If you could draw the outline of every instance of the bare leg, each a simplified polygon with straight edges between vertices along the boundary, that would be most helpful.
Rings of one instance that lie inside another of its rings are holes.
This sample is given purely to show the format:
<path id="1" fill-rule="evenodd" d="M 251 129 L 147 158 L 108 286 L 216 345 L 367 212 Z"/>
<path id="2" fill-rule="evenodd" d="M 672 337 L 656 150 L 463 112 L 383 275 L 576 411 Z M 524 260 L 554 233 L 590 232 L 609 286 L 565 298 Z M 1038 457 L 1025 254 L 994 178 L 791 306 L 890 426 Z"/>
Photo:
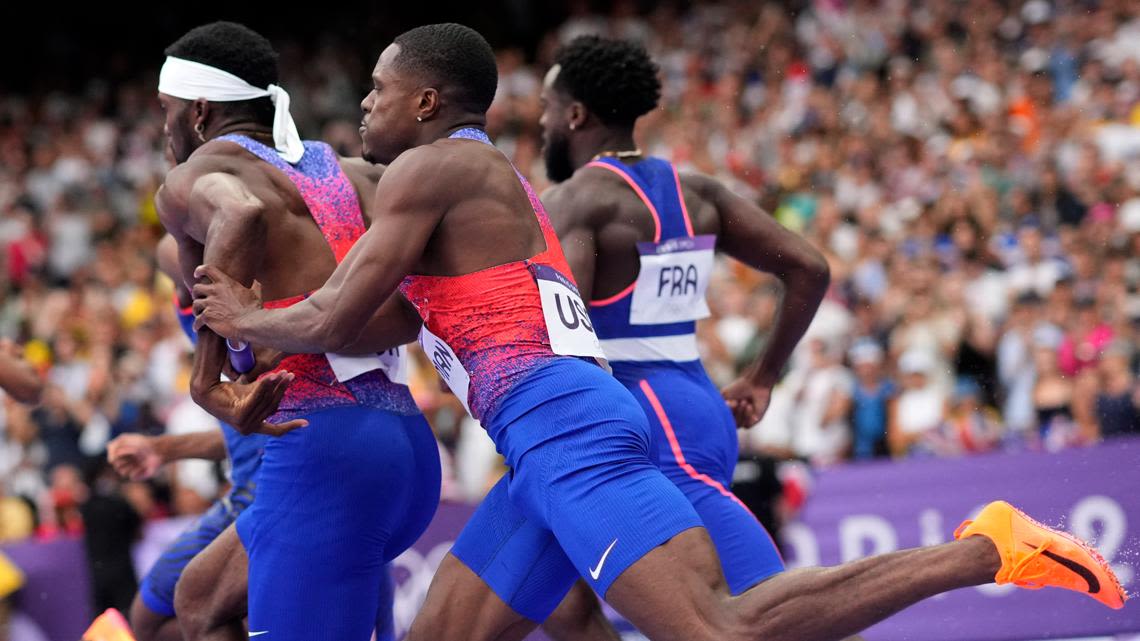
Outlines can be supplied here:
<path id="1" fill-rule="evenodd" d="M 705 530 L 697 529 L 684 532 L 645 556 L 620 576 L 607 593 L 607 600 L 645 634 L 656 641 L 693 640 L 838 641 L 856 633 L 906 607 L 931 596 L 957 588 L 991 582 L 1002 563 L 997 551 L 986 538 L 976 537 L 932 547 L 896 552 L 829 568 L 804 569 L 780 574 L 733 599 L 724 588 L 717 559 Z"/>
<path id="2" fill-rule="evenodd" d="M 621 637 L 605 617 L 599 600 L 592 590 L 580 579 L 555 611 L 542 625 L 543 631 L 555 641 L 621 641 Z"/>
<path id="3" fill-rule="evenodd" d="M 188 641 L 245 641 L 248 637 L 243 621 L 247 608 L 247 582 L 248 558 L 234 526 L 230 526 L 188 565 L 177 585 L 175 597 L 175 607 L 184 638 Z"/>
<path id="4" fill-rule="evenodd" d="M 417 615 L 405 641 L 520 641 L 537 627 L 536 623 L 515 612 L 501 599 L 473 572 L 449 552 L 443 560 L 432 581 L 423 607 Z"/>
<path id="5" fill-rule="evenodd" d="M 183 637 L 176 619 L 164 616 L 153 611 L 144 604 L 140 595 L 136 595 L 130 610 L 129 617 L 132 630 L 137 641 L 182 641 Z"/>
<path id="6" fill-rule="evenodd" d="M 657 641 L 838 641 L 845 639 L 904 608 L 926 598 L 953 589 L 991 582 L 1002 563 L 992 543 L 978 536 L 938 546 L 891 553 L 830 568 L 803 569 L 779 574 L 737 597 L 730 596 L 713 546 L 704 528 L 686 530 L 645 556 L 622 574 L 607 592 L 607 600 L 649 638 Z M 434 578 L 425 603 L 412 626 L 408 641 L 520 641 L 536 624 L 510 609 L 481 579 L 454 557 L 448 554 Z"/>

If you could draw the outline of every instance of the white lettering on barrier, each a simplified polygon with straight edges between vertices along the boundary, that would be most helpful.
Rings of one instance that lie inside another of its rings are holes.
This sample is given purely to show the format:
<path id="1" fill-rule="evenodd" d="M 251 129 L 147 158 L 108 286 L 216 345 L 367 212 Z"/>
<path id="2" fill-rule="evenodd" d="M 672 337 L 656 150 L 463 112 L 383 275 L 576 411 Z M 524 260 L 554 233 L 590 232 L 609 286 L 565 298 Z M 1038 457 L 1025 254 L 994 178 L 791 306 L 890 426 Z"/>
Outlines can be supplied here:
<path id="1" fill-rule="evenodd" d="M 841 561 L 845 563 L 861 558 L 896 551 L 898 547 L 898 537 L 890 522 L 880 516 L 864 514 L 845 517 L 839 522 L 839 533 Z M 871 543 L 870 551 L 865 551 L 865 543 Z"/>
<path id="2" fill-rule="evenodd" d="M 1117 557 L 1127 539 L 1128 525 L 1126 512 L 1117 500 L 1107 496 L 1093 495 L 1081 499 L 1073 507 L 1068 518 L 1068 530 L 1081 539 L 1092 542 L 1127 588 L 1136 577 L 1136 567 Z M 859 514 L 840 518 L 837 525 L 840 560 L 844 563 L 873 555 L 895 551 L 899 548 L 897 532 L 887 519 L 873 514 Z M 789 569 L 821 565 L 822 559 L 817 533 L 804 523 L 793 522 L 784 526 L 781 534 L 783 542 L 789 549 Z M 924 546 L 937 545 L 946 541 L 943 524 L 947 521 L 941 511 L 933 508 L 920 510 L 917 517 L 920 535 L 920 544 Z M 974 587 L 987 597 L 1001 597 L 1017 591 L 1016 586 L 988 584 Z M 967 518 L 972 518 L 985 506 L 979 505 L 969 512 Z"/>
<path id="3" fill-rule="evenodd" d="M 821 565 L 820 551 L 816 536 L 810 527 L 800 522 L 792 522 L 783 526 L 780 532 L 781 540 L 793 551 L 788 569 L 802 567 L 812 567 Z"/>
<path id="4" fill-rule="evenodd" d="M 935 509 L 927 509 L 920 512 L 918 521 L 919 521 L 921 535 L 920 545 L 925 546 L 929 546 L 938 545 L 945 542 L 943 531 L 943 519 L 941 513 Z"/>

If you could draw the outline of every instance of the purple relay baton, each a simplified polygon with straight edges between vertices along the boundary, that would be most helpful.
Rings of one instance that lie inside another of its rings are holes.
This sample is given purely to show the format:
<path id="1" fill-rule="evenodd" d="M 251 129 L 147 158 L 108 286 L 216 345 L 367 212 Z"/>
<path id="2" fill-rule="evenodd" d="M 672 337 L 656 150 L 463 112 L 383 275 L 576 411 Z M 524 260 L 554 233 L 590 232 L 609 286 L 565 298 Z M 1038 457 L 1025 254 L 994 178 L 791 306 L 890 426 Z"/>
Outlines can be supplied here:
<path id="1" fill-rule="evenodd" d="M 244 374 L 252 370 L 255 364 L 255 357 L 251 346 L 247 343 L 243 341 L 234 342 L 227 338 L 226 343 L 229 353 L 229 361 L 236 372 Z"/>

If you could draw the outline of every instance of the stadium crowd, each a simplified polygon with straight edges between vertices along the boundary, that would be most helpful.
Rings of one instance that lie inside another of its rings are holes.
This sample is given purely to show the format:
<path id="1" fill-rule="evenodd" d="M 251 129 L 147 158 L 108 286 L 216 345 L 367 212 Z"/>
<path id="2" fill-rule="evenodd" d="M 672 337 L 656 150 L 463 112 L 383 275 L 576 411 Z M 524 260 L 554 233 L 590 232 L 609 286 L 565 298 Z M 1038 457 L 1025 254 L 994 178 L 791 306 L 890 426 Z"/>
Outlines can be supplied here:
<path id="1" fill-rule="evenodd" d="M 627 0 L 597 14 L 581 1 L 533 52 L 506 45 L 499 52 L 501 86 L 487 124 L 493 138 L 540 190 L 546 185 L 538 123 L 542 77 L 557 46 L 582 33 L 599 33 L 644 41 L 660 65 L 665 88 L 661 106 L 639 125 L 639 137 L 647 152 L 726 181 L 816 244 L 831 262 L 832 289 L 759 425 L 742 435 L 745 452 L 821 465 L 879 457 L 954 456 L 997 449 L 1065 449 L 1140 430 L 1140 354 L 1135 350 L 1140 324 L 1140 4 L 1128 0 L 916 3 L 903 0 L 819 0 L 796 13 L 776 4 L 729 2 L 640 10 Z M 93 497 L 122 497 L 141 520 L 202 511 L 221 490 L 224 480 L 212 462 L 184 462 L 149 483 L 123 483 L 102 464 L 107 443 L 120 433 L 192 432 L 215 424 L 188 399 L 189 345 L 173 316 L 171 284 L 155 272 L 154 247 L 161 234 L 153 196 L 168 166 L 155 91 L 157 60 L 129 82 L 91 81 L 82 94 L 0 95 L 0 336 L 16 340 L 49 382 L 41 403 L 30 408 L 5 398 L 0 418 L 0 540 L 81 532 Z M 282 74 L 301 133 L 328 141 L 344 155 L 358 155 L 359 98 L 372 61 L 331 40 L 312 49 L 280 42 Z M 700 325 L 702 355 L 717 383 L 726 383 L 761 349 L 780 305 L 780 283 L 725 261 L 709 293 L 712 316 Z M 446 467 L 444 498 L 478 498 L 500 468 L 491 445 L 418 354 L 413 390 L 439 437 Z"/>

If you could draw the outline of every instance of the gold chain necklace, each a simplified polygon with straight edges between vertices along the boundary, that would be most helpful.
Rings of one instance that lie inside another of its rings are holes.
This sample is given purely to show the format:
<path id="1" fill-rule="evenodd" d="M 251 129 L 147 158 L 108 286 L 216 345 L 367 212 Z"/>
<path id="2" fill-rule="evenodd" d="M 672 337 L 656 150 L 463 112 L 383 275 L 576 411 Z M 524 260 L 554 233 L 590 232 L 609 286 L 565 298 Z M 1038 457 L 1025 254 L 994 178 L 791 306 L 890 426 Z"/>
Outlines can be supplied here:
<path id="1" fill-rule="evenodd" d="M 641 149 L 635 149 L 634 150 L 612 151 L 603 151 L 597 154 L 593 157 L 592 162 L 602 158 L 611 157 L 621 160 L 640 157 L 644 154 Z"/>

